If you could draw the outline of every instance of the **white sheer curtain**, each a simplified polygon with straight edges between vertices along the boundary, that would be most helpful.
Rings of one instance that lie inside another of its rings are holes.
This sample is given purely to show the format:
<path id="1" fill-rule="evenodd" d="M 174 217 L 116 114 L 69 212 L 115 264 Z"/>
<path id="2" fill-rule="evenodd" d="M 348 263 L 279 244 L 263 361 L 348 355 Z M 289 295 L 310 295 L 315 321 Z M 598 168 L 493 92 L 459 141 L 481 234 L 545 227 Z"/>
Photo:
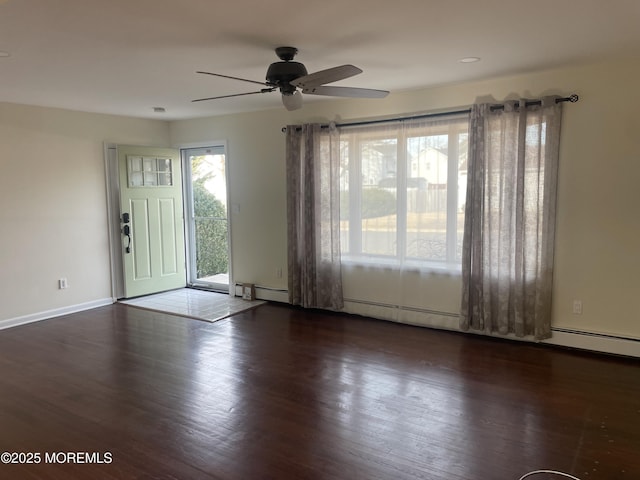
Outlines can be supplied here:
<path id="1" fill-rule="evenodd" d="M 464 330 L 472 329 L 505 335 L 514 334 L 519 337 L 532 336 L 537 340 L 551 337 L 551 303 L 559 142 L 562 104 L 556 102 L 556 96 L 542 99 L 541 105 L 526 106 L 525 101 L 505 103 L 505 109 L 493 111 L 490 105 L 473 105 L 470 119 L 469 160 L 468 182 L 462 260 L 463 288 L 460 327 Z"/>
<path id="2" fill-rule="evenodd" d="M 393 121 L 339 127 L 343 170 L 341 175 L 342 263 L 346 308 L 351 312 L 408 323 L 440 325 L 457 322 L 459 300 L 454 300 L 450 310 L 437 289 L 451 282 L 455 293 L 459 285 L 449 280 L 460 275 L 464 196 L 458 195 L 459 189 L 465 191 L 468 131 L 468 112 L 444 114 Z"/>
<path id="3" fill-rule="evenodd" d="M 322 128 L 317 123 L 299 126 L 287 126 L 286 137 L 288 245 L 289 253 L 288 260 L 289 300 L 292 304 L 312 308 L 340 310 L 343 306 L 340 248 L 339 178 L 340 168 L 339 138 L 335 127 Z"/>

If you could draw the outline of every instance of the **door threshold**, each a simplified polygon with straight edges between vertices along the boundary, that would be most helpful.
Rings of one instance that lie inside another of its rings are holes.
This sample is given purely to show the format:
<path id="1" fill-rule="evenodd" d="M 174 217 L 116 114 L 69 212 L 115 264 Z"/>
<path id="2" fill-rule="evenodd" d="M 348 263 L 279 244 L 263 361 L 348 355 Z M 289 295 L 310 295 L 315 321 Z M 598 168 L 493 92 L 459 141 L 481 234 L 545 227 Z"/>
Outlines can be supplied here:
<path id="1" fill-rule="evenodd" d="M 228 285 L 221 288 L 219 288 L 207 285 L 191 284 L 186 287 L 186 288 L 190 288 L 192 289 L 205 291 L 217 293 L 229 294 L 229 289 Z"/>

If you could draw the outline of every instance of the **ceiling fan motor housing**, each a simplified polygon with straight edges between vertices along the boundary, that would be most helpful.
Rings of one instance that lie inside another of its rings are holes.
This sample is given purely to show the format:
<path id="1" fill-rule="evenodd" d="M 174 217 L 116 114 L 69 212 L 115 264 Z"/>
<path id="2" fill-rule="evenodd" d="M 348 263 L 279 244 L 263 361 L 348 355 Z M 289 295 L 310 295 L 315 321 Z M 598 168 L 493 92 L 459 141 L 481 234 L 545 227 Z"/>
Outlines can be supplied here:
<path id="1" fill-rule="evenodd" d="M 308 74 L 306 68 L 302 63 L 291 61 L 283 61 L 272 63 L 269 67 L 266 76 L 266 83 L 275 86 L 280 87 L 282 93 L 291 95 L 295 92 L 296 87 L 290 84 L 291 81 Z"/>

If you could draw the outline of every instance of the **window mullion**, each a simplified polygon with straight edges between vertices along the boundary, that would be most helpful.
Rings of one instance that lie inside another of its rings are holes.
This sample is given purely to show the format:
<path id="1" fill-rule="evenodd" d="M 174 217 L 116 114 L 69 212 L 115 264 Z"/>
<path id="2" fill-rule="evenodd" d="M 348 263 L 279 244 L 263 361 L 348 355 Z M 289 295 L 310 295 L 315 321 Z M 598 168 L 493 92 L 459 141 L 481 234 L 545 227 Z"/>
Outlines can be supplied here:
<path id="1" fill-rule="evenodd" d="M 406 257 L 407 233 L 407 173 L 408 169 L 407 148 L 407 137 L 405 129 L 402 127 L 398 134 L 397 140 L 396 167 L 397 171 L 396 178 L 396 210 L 397 214 L 396 219 L 396 257 L 403 263 Z"/>
<path id="2" fill-rule="evenodd" d="M 362 230 L 361 207 L 362 172 L 361 151 L 361 145 L 354 134 L 349 139 L 349 230 L 350 251 L 358 255 L 362 254 Z"/>
<path id="3" fill-rule="evenodd" d="M 456 254 L 457 232 L 458 177 L 459 147 L 459 133 L 458 128 L 452 128 L 448 136 L 447 193 L 446 248 L 446 262 L 454 262 Z"/>

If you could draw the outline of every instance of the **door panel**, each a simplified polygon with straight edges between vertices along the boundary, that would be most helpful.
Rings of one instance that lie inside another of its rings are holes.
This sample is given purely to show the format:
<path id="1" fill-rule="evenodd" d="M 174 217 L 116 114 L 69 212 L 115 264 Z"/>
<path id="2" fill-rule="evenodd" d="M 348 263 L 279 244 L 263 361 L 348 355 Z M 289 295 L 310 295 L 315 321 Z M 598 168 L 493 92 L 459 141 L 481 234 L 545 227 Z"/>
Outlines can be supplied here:
<path id="1" fill-rule="evenodd" d="M 123 235 L 124 296 L 128 298 L 186 286 L 184 235 L 180 158 L 178 150 L 147 147 L 117 146 L 120 176 L 120 190 L 121 220 L 125 219 L 124 213 L 130 213 L 129 223 L 131 238 Z M 126 250 L 130 242 L 130 250 Z"/>
<path id="2" fill-rule="evenodd" d="M 173 275 L 178 272 L 177 259 L 175 254 L 177 246 L 175 228 L 176 209 L 174 199 L 170 198 L 164 198 L 159 200 L 158 206 L 159 208 L 159 218 L 161 266 L 161 276 Z"/>
<path id="3" fill-rule="evenodd" d="M 130 212 L 132 220 L 132 230 L 134 230 L 132 237 L 132 247 L 129 255 L 131 255 L 133 264 L 133 275 L 132 280 L 137 281 L 151 279 L 151 247 L 148 233 L 149 229 L 148 201 L 145 199 L 131 199 L 129 203 L 129 209 L 124 211 Z"/>

